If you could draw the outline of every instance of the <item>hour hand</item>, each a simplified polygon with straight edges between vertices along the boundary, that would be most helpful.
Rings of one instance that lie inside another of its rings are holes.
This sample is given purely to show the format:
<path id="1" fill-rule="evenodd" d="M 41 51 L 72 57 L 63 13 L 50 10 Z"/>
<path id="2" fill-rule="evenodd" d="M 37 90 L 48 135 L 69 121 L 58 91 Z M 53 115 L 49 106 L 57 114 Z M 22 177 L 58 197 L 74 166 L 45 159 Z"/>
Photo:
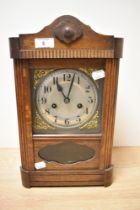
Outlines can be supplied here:
<path id="1" fill-rule="evenodd" d="M 58 83 L 58 80 L 56 80 L 57 90 L 62 93 L 62 94 L 65 100 L 66 97 L 63 91 L 63 87 Z"/>

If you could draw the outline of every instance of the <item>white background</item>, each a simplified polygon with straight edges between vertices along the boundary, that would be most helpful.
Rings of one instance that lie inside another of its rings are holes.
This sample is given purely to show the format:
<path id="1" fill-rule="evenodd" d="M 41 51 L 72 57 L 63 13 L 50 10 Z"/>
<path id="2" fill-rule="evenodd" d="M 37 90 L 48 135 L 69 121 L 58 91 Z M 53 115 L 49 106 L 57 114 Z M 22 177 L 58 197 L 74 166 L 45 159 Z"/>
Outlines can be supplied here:
<path id="1" fill-rule="evenodd" d="M 68 14 L 76 17 L 93 28 L 97 32 L 110 35 L 114 35 L 117 37 L 122 37 L 125 39 L 124 44 L 124 49 L 123 58 L 120 64 L 120 69 L 118 94 L 116 118 L 114 141 L 114 146 L 133 146 L 140 145 L 140 69 L 139 65 L 140 57 L 140 10 L 140 0 L 68 0 L 24 0 L 0 0 L 0 147 L 16 147 L 19 145 L 18 140 L 18 131 L 16 107 L 15 92 L 13 68 L 12 61 L 9 55 L 9 46 L 8 37 L 15 37 L 23 33 L 35 33 L 41 30 L 45 26 L 51 23 L 56 18 L 59 16 Z"/>

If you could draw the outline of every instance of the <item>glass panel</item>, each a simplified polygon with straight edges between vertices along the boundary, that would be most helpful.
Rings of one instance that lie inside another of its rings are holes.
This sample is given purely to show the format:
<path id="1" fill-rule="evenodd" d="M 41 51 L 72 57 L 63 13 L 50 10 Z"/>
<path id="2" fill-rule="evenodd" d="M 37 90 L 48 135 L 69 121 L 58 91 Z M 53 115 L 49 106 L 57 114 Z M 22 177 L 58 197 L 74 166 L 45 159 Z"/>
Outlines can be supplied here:
<path id="1" fill-rule="evenodd" d="M 101 133 L 102 107 L 103 86 L 104 80 L 103 78 L 94 81 L 92 77 L 93 69 L 34 69 L 31 82 L 32 94 L 32 104 L 33 110 L 32 109 L 33 124 L 33 134 L 92 134 Z"/>

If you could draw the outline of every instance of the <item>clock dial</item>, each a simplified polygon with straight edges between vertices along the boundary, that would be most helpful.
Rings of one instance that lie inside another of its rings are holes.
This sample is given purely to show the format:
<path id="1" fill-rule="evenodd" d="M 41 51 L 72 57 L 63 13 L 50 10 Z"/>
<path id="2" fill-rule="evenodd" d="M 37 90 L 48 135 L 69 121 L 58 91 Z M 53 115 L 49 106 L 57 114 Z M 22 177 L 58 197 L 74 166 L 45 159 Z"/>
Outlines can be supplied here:
<path id="1" fill-rule="evenodd" d="M 87 75 L 83 72 L 79 70 L 71 69 L 59 69 L 53 71 L 46 76 L 40 83 L 37 89 L 36 94 L 36 105 L 39 112 L 43 119 L 52 126 L 66 129 L 79 127 L 86 123 L 95 113 L 97 108 L 98 102 L 98 96 L 96 86 L 93 80 Z"/>

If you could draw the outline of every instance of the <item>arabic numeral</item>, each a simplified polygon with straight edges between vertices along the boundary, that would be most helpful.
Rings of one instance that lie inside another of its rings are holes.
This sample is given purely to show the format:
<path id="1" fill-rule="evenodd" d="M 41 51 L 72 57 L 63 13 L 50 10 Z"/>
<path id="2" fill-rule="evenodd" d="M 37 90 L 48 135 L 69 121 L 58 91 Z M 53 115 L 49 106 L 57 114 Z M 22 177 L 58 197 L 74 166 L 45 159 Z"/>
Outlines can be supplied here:
<path id="1" fill-rule="evenodd" d="M 69 123 L 69 119 L 65 119 L 65 125 L 68 126 L 70 122 Z"/>
<path id="2" fill-rule="evenodd" d="M 58 117 L 56 116 L 53 117 L 55 118 L 54 121 L 56 124 L 57 122 Z"/>
<path id="3" fill-rule="evenodd" d="M 44 97 L 41 98 L 41 103 L 44 104 L 48 103 L 47 102 L 47 99 Z"/>
<path id="4" fill-rule="evenodd" d="M 50 93 L 52 91 L 52 87 L 50 86 L 44 86 L 44 93 Z"/>
<path id="5" fill-rule="evenodd" d="M 85 92 L 88 93 L 90 92 L 90 85 L 88 85 L 87 87 L 86 85 Z"/>
<path id="6" fill-rule="evenodd" d="M 71 74 L 64 74 L 63 76 L 63 80 L 66 81 L 71 81 L 72 74 L 71 76 Z"/>
<path id="7" fill-rule="evenodd" d="M 76 119 L 76 121 L 81 122 L 81 120 L 80 116 L 77 116 Z"/>
<path id="8" fill-rule="evenodd" d="M 50 113 L 49 109 L 45 109 L 45 112 L 49 114 L 50 114 Z"/>
<path id="9" fill-rule="evenodd" d="M 58 77 L 53 77 L 53 83 L 54 85 L 57 84 L 58 80 Z"/>
<path id="10" fill-rule="evenodd" d="M 80 83 L 80 77 L 78 75 L 77 82 L 79 85 Z"/>
<path id="11" fill-rule="evenodd" d="M 89 103 L 93 103 L 93 101 L 94 101 L 92 97 L 88 97 L 88 101 Z"/>
<path id="12" fill-rule="evenodd" d="M 86 109 L 86 113 L 88 116 L 89 111 L 87 107 Z"/>

